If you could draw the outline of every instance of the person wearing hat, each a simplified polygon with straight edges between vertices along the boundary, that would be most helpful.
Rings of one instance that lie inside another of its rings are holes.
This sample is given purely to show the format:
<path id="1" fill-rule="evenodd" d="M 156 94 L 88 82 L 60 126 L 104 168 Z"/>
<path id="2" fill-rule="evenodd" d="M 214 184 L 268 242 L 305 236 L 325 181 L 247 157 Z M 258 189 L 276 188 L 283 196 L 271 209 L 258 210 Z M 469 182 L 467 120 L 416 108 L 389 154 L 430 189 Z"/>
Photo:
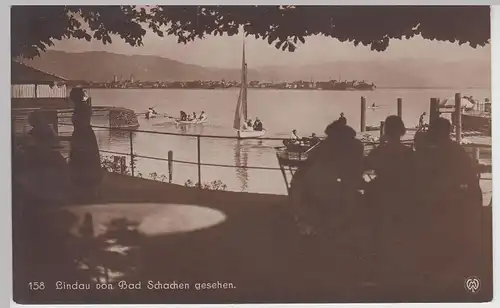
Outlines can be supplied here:
<path id="1" fill-rule="evenodd" d="M 73 120 L 74 129 L 70 144 L 69 164 L 71 173 L 72 181 L 75 186 L 77 194 L 81 197 L 90 197 L 95 194 L 103 176 L 101 166 L 99 149 L 96 137 L 91 125 L 91 121 L 92 109 L 91 100 L 83 89 L 79 88 L 75 88 L 70 93 L 70 99 L 74 102 L 75 106 L 72 120 Z"/>
<path id="2" fill-rule="evenodd" d="M 263 129 L 263 125 L 259 118 L 257 117 L 254 123 L 253 128 L 256 131 L 262 131 Z"/>

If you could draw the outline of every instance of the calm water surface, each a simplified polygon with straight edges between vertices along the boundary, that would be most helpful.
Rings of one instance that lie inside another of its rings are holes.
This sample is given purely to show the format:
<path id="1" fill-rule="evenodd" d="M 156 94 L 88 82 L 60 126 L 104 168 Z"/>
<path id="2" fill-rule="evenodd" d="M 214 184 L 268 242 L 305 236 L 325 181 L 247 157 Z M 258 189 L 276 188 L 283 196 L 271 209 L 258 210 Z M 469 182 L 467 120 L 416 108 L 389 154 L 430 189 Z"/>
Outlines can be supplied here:
<path id="1" fill-rule="evenodd" d="M 375 110 L 367 109 L 366 125 L 378 125 L 386 116 L 397 113 L 397 97 L 403 98 L 403 118 L 407 127 L 414 127 L 418 122 L 418 118 L 421 113 L 429 110 L 429 102 L 431 97 L 446 98 L 454 96 L 454 92 L 460 92 L 464 95 L 472 95 L 478 99 L 491 98 L 490 90 L 465 89 L 379 89 L 367 92 L 355 91 L 333 91 L 271 90 L 249 89 L 249 116 L 253 119 L 260 117 L 267 132 L 266 137 L 288 137 L 295 128 L 301 136 L 309 136 L 314 132 L 321 136 L 326 126 L 338 117 L 343 111 L 349 124 L 358 131 L 360 124 L 360 98 L 365 95 L 368 106 L 374 103 L 384 107 Z M 140 112 L 146 111 L 148 107 L 154 107 L 158 112 L 178 116 L 180 109 L 188 113 L 205 111 L 208 116 L 208 123 L 203 125 L 177 126 L 164 118 L 146 120 L 142 115 L 139 119 L 140 129 L 168 132 L 210 135 L 236 136 L 232 126 L 239 89 L 213 90 L 194 90 L 92 89 L 91 94 L 94 106 L 121 106 Z M 280 170 L 255 170 L 242 168 L 246 166 L 278 167 L 273 147 L 282 145 L 279 141 L 252 140 L 239 141 L 228 139 L 202 138 L 201 143 L 201 159 L 203 163 L 240 166 L 237 168 L 215 167 L 205 166 L 201 168 L 202 182 L 220 180 L 227 185 L 228 190 L 280 194 L 287 192 Z M 169 150 L 173 151 L 175 160 L 197 162 L 196 138 L 142 133 L 133 133 L 133 151 L 140 155 L 166 158 Z M 130 144 L 128 134 L 123 135 L 111 133 L 105 130 L 96 132 L 101 150 L 106 150 L 130 153 Z M 173 170 L 173 183 L 183 184 L 188 180 L 197 181 L 197 166 L 175 162 Z M 138 158 L 137 170 L 147 177 L 152 173 L 168 175 L 167 162 Z M 94 119 L 94 125 L 108 125 L 104 119 Z"/>

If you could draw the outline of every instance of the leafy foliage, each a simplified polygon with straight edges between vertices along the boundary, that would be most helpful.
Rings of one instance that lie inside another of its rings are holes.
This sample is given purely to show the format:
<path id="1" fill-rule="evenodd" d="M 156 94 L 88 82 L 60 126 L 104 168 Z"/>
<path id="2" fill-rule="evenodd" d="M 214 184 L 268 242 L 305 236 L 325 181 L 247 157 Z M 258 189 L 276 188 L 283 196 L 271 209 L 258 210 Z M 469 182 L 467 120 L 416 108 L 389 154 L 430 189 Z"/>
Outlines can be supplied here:
<path id="1" fill-rule="evenodd" d="M 222 182 L 223 181 L 217 180 L 215 180 L 211 182 L 206 182 L 201 185 L 202 190 L 203 189 L 210 190 L 215 190 L 224 191 L 227 189 L 227 185 Z M 187 180 L 184 185 L 185 187 L 189 187 L 200 188 L 200 184 L 199 182 L 195 183 L 194 184 L 192 180 Z"/>
<path id="2" fill-rule="evenodd" d="M 54 45 L 54 40 L 59 40 L 66 38 L 84 39 L 88 41 L 95 39 L 107 44 L 112 42 L 111 36 L 116 35 L 132 46 L 142 46 L 142 39 L 147 32 L 140 23 L 146 21 L 146 15 L 144 11 L 139 10 L 134 6 L 12 6 L 11 11 L 11 51 L 13 57 L 20 56 L 32 58 L 38 55 L 49 47 Z"/>
<path id="3" fill-rule="evenodd" d="M 177 37 L 179 43 L 185 43 L 204 38 L 208 35 L 238 35 L 242 25 L 246 35 L 265 40 L 279 49 L 293 51 L 301 44 L 306 43 L 306 37 L 320 35 L 337 39 L 342 42 L 350 42 L 356 45 L 362 44 L 368 46 L 373 50 L 382 51 L 387 48 L 391 39 L 410 38 L 420 34 L 424 39 L 454 42 L 461 44 L 469 43 L 472 47 L 483 46 L 490 41 L 490 6 L 150 6 L 146 7 L 128 6 L 14 6 L 11 11 L 12 21 L 12 56 L 23 56 L 32 58 L 54 44 L 54 40 L 60 40 L 64 38 L 75 38 L 89 41 L 93 39 L 106 43 L 112 43 L 112 36 L 116 35 L 132 46 L 140 46 L 148 28 L 159 36 L 172 35 Z"/>

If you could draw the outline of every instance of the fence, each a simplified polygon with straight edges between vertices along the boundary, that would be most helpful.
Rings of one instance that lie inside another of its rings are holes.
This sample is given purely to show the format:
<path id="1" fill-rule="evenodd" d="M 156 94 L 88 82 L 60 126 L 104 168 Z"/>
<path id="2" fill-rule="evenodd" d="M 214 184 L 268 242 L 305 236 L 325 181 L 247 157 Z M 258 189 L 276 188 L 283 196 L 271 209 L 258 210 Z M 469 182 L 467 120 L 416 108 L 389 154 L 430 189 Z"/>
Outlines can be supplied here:
<path id="1" fill-rule="evenodd" d="M 173 163 L 178 163 L 198 166 L 197 167 L 197 179 L 200 186 L 202 182 L 202 175 L 201 166 L 211 167 L 232 168 L 238 168 L 262 170 L 274 170 L 279 171 L 280 167 L 250 166 L 240 166 L 227 164 L 205 163 L 202 162 L 202 152 L 201 141 L 203 138 L 210 139 L 222 139 L 237 140 L 238 137 L 214 135 L 206 135 L 182 133 L 164 132 L 135 129 L 121 128 L 111 128 L 104 126 L 97 126 L 93 125 L 93 129 L 102 129 L 110 131 L 126 132 L 128 134 L 129 146 L 129 151 L 125 152 L 121 152 L 105 150 L 100 149 L 100 152 L 109 154 L 125 156 L 129 157 L 131 175 L 135 177 L 136 173 L 135 159 L 140 158 L 168 162 L 169 181 L 171 181 L 173 167 Z M 134 148 L 134 134 L 138 133 L 158 135 L 178 136 L 196 138 L 196 161 L 191 161 L 175 159 L 173 151 L 168 151 L 167 158 L 144 155 L 137 154 Z M 287 139 L 281 138 L 261 137 L 259 138 L 246 138 L 248 139 L 274 141 L 282 141 Z M 59 123 L 59 125 L 72 125 L 67 123 Z"/>
<path id="2" fill-rule="evenodd" d="M 168 162 L 168 180 L 172 183 L 173 171 L 173 167 L 174 163 L 193 165 L 197 167 L 197 183 L 201 188 L 202 182 L 202 166 L 210 167 L 231 168 L 236 168 L 262 170 L 269 170 L 282 171 L 281 167 L 251 166 L 245 166 L 229 164 L 208 163 L 202 162 L 202 153 L 201 140 L 205 138 L 210 139 L 225 139 L 236 140 L 239 138 L 231 136 L 206 135 L 183 133 L 165 132 L 123 128 L 111 128 L 104 126 L 92 126 L 93 128 L 113 132 L 117 131 L 128 135 L 128 151 L 124 152 L 118 151 L 113 151 L 100 149 L 101 154 L 102 153 L 129 157 L 130 167 L 130 174 L 135 177 L 138 173 L 136 167 L 136 158 Z M 139 133 L 142 134 L 163 135 L 196 138 L 196 160 L 188 160 L 174 159 L 174 154 L 171 150 L 167 152 L 167 157 L 162 157 L 137 154 L 134 143 L 134 135 Z M 471 147 L 471 154 L 477 162 L 479 159 L 479 148 L 483 146 L 473 145 Z M 284 142 L 285 138 L 262 137 L 258 138 L 257 137 L 248 139 L 268 141 L 275 141 Z M 377 142 L 370 142 L 364 141 L 365 153 L 380 143 Z M 492 166 L 483 167 L 482 172 L 487 172 Z M 405 143 L 412 145 L 413 140 L 406 140 Z M 60 123 L 60 125 L 72 125 L 67 123 Z M 484 146 L 486 148 L 490 148 L 490 146 Z M 278 164 L 277 159 L 275 164 Z"/>

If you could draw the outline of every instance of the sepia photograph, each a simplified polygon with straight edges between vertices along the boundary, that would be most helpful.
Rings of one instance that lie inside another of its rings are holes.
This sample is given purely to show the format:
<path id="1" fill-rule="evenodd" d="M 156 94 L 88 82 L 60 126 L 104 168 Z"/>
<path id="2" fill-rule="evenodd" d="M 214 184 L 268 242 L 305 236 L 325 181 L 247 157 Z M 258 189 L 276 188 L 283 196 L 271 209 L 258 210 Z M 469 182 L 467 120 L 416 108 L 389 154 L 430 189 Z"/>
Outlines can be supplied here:
<path id="1" fill-rule="evenodd" d="M 18 304 L 237 304 L 260 303 L 372 303 L 489 302 L 493 299 L 491 23 L 490 6 L 186 5 L 11 5 L 10 61 L 12 198 L 13 300 Z"/>

